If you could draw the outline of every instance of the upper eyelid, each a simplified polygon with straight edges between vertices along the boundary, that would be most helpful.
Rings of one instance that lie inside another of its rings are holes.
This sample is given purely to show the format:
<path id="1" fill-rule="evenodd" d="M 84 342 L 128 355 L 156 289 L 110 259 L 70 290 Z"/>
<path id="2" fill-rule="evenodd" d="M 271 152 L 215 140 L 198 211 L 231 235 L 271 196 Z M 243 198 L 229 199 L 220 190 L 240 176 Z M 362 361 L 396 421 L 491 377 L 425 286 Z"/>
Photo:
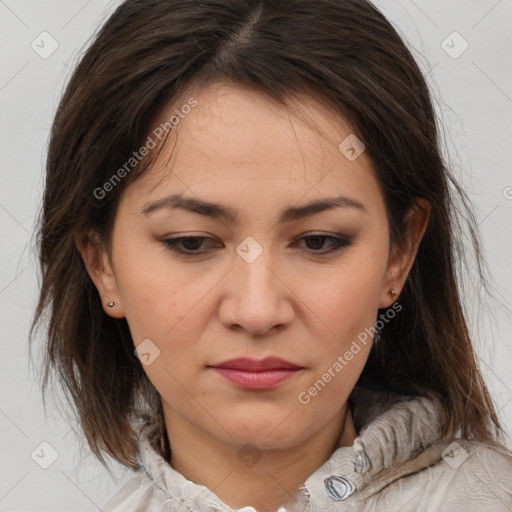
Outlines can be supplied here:
<path id="1" fill-rule="evenodd" d="M 208 249 L 200 251 L 178 249 L 180 242 L 189 239 L 212 240 L 216 240 L 216 237 L 201 235 L 181 235 L 183 236 L 169 237 L 161 239 L 161 242 L 168 245 L 171 250 L 185 254 L 197 254 L 206 253 L 210 250 Z M 314 237 L 316 236 L 322 238 L 331 239 L 336 251 L 336 246 L 339 249 L 352 243 L 354 236 L 324 233 L 317 231 L 307 232 L 306 233 L 294 238 L 294 241 L 300 241 L 304 239 Z M 320 253 L 322 251 L 312 251 Z"/>
<path id="2" fill-rule="evenodd" d="M 331 233 L 327 233 L 319 231 L 310 231 L 312 232 L 307 232 L 296 237 L 294 237 L 294 240 L 316 236 L 320 237 L 344 239 L 349 240 L 355 237 L 348 235 Z M 209 239 L 216 240 L 215 236 L 200 234 L 196 235 L 190 234 L 185 234 L 185 235 L 162 237 L 161 240 L 163 241 L 170 240 L 189 239 L 187 238 L 200 239 Z"/>

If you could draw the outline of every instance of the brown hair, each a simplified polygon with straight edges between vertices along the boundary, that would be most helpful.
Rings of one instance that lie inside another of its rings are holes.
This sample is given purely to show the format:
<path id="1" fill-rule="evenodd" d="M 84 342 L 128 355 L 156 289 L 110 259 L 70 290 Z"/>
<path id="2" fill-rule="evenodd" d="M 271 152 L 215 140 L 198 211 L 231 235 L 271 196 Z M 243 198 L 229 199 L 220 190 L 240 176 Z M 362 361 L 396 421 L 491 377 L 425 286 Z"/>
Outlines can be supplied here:
<path id="1" fill-rule="evenodd" d="M 49 317 L 45 335 L 43 399 L 53 370 L 74 407 L 92 452 L 106 465 L 102 452 L 133 469 L 137 468 L 134 421 L 146 414 L 161 416 L 159 397 L 137 359 L 126 320 L 117 320 L 104 313 L 97 290 L 87 273 L 73 237 L 96 232 L 107 248 L 120 193 L 149 167 L 157 152 L 144 159 L 101 200 L 94 195 L 148 138 L 157 117 L 194 83 L 205 84 L 228 80 L 257 89 L 284 106 L 293 94 L 309 93 L 325 100 L 335 112 L 344 117 L 366 148 L 385 196 L 392 245 L 403 243 L 403 215 L 421 197 L 433 205 L 429 223 L 400 298 L 402 312 L 382 331 L 380 342 L 374 345 L 357 386 L 398 392 L 405 395 L 427 394 L 439 397 L 443 406 L 443 435 L 452 436 L 459 428 L 462 436 L 491 441 L 503 434 L 491 399 L 476 362 L 457 279 L 464 253 L 455 192 L 469 212 L 468 200 L 442 158 L 440 139 L 431 97 L 422 72 L 395 29 L 368 0 L 160 0 L 128 0 L 121 4 L 101 29 L 81 59 L 66 88 L 52 126 L 46 169 L 46 185 L 38 235 L 42 280 L 41 291 L 30 335 L 48 310 Z M 476 224 L 471 212 L 467 220 L 478 263 L 478 274 L 487 289 Z"/>

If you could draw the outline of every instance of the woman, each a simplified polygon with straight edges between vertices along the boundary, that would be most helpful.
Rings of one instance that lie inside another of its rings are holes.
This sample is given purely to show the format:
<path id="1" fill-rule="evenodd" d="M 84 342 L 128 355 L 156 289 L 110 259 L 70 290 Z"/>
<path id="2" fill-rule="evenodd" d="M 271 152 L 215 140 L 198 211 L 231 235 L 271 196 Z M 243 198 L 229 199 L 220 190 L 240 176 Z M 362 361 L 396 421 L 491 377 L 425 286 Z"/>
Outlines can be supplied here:
<path id="1" fill-rule="evenodd" d="M 252 511 L 330 510 L 393 511 L 512 510 L 512 458 L 488 390 L 477 367 L 457 281 L 457 265 L 461 256 L 455 196 L 465 197 L 442 158 L 431 97 L 421 72 L 392 25 L 366 0 L 205 0 L 126 0 L 111 16 L 79 63 L 63 97 L 52 128 L 40 236 L 43 283 L 33 329 L 48 309 L 46 377 L 55 369 L 77 411 L 89 446 L 104 464 L 106 454 L 138 473 L 102 510 L 111 512 L 143 510 Z M 480 257 L 476 227 L 470 224 L 475 249 Z"/>

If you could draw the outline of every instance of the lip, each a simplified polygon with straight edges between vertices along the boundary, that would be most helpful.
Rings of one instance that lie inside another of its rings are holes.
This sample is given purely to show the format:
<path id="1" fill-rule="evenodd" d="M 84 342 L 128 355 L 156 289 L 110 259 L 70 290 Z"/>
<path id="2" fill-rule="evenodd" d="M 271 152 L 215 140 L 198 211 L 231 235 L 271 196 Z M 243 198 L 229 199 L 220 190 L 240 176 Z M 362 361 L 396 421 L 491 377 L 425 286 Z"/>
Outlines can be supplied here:
<path id="1" fill-rule="evenodd" d="M 246 358 L 231 359 L 218 364 L 209 366 L 213 370 L 224 378 L 237 385 L 243 388 L 250 389 L 267 389 L 272 388 L 295 376 L 303 367 L 297 365 L 277 357 L 268 357 L 261 360 Z"/>
<path id="2" fill-rule="evenodd" d="M 300 369 L 301 367 L 288 361 L 277 357 L 271 356 L 260 360 L 248 358 L 238 358 L 227 360 L 219 364 L 211 365 L 211 367 L 255 372 L 259 372 L 282 369 Z"/>

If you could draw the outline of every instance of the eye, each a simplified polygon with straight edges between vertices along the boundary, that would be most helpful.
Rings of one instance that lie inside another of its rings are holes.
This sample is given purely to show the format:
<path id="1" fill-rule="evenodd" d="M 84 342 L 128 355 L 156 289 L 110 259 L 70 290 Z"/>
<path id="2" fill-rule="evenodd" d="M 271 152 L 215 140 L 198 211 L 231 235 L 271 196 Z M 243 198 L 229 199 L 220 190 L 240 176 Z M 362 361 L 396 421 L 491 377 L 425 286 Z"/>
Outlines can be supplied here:
<path id="1" fill-rule="evenodd" d="M 203 240 L 214 240 L 210 237 L 190 236 L 192 237 L 179 237 L 167 239 L 162 240 L 165 245 L 171 250 L 179 254 L 194 255 L 198 255 L 203 254 L 211 250 L 204 251 L 200 251 L 196 250 L 202 245 Z M 185 249 L 182 248 L 184 245 Z"/>
<path id="2" fill-rule="evenodd" d="M 314 242 L 308 246 L 312 249 L 313 253 L 324 254 L 329 254 L 340 250 L 345 247 L 351 245 L 352 241 L 351 237 L 341 237 L 330 235 L 326 235 L 319 233 L 313 233 L 313 234 L 302 237 L 298 240 L 308 241 L 307 240 Z M 324 246 L 325 241 L 331 241 L 331 246 L 325 250 L 319 251 L 320 248 Z"/>
<path id="3" fill-rule="evenodd" d="M 315 233 L 298 238 L 298 241 L 310 241 L 308 249 L 302 249 L 303 251 L 318 255 L 330 254 L 338 251 L 352 244 L 352 238 L 346 236 L 342 237 L 331 235 L 326 235 L 319 233 Z M 204 250 L 200 250 L 204 241 L 214 241 L 213 237 L 193 236 L 179 237 L 164 239 L 162 241 L 168 249 L 178 254 L 190 256 L 198 256 L 206 254 L 214 250 L 211 248 Z M 326 249 L 321 249 L 324 245 L 326 241 L 330 241 L 331 246 Z"/>

